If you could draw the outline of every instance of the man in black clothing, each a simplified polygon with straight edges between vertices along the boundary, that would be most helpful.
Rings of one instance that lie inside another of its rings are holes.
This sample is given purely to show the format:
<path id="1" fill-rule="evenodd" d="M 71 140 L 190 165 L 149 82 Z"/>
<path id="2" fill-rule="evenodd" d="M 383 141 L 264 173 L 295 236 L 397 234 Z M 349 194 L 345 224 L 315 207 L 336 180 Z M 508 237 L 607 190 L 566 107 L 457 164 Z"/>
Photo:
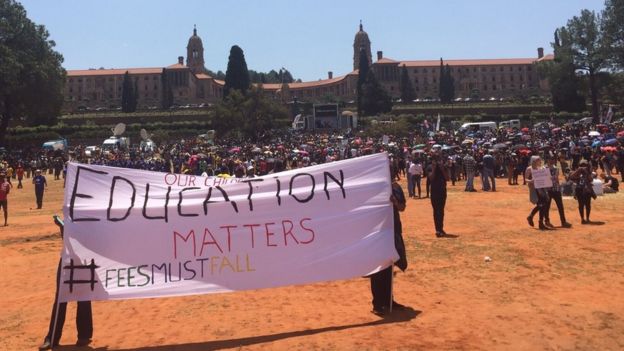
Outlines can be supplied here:
<path id="1" fill-rule="evenodd" d="M 436 233 L 436 237 L 444 237 L 446 234 L 444 230 L 444 209 L 447 196 L 446 183 L 449 179 L 449 172 L 445 164 L 440 158 L 439 154 L 432 154 L 431 171 L 428 175 L 431 188 L 431 202 L 433 209 L 433 214 Z"/>
<path id="2" fill-rule="evenodd" d="M 392 310 L 405 310 L 407 307 L 394 301 L 392 294 L 392 266 L 389 267 L 369 276 L 371 285 L 372 300 L 373 308 L 372 313 L 381 316 L 387 315 L 390 311 L 390 301 L 392 301 Z M 405 247 L 402 235 L 402 226 L 399 213 L 405 210 L 406 204 L 406 200 L 401 187 L 396 181 L 396 176 L 395 171 L 391 169 L 392 178 L 392 193 L 390 200 L 393 205 L 394 219 L 394 237 L 395 247 L 399 255 L 399 260 L 393 263 L 403 271 L 407 269 L 407 263 Z"/>
<path id="3" fill-rule="evenodd" d="M 58 346 L 61 338 L 63 326 L 65 321 L 67 304 L 66 302 L 58 303 L 59 287 L 59 283 L 62 266 L 62 261 L 59 261 L 56 278 L 56 289 L 55 298 L 51 315 L 48 333 L 45 338 L 43 344 L 39 346 L 39 350 L 47 350 L 52 348 Z M 75 346 L 85 346 L 90 343 L 93 333 L 91 301 L 77 301 L 76 323 L 78 334 L 78 340 Z M 54 216 L 54 221 L 60 227 L 61 233 L 63 237 L 64 224 L 58 216 Z M 54 327 L 58 307 L 58 317 L 56 321 L 56 328 Z M 54 337 L 51 336 L 54 332 Z"/>

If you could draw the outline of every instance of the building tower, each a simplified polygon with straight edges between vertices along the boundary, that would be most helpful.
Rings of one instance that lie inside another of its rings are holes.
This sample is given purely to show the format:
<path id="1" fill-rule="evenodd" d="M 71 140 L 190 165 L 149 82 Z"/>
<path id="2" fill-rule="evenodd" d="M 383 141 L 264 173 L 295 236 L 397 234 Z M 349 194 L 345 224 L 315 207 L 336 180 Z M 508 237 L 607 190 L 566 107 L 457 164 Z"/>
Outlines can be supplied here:
<path id="1" fill-rule="evenodd" d="M 197 35 L 197 31 L 194 25 L 193 34 L 189 39 L 187 46 L 187 65 L 194 74 L 201 73 L 205 73 L 204 61 L 203 52 L 204 54 L 203 44 L 201 38 Z"/>
<path id="2" fill-rule="evenodd" d="M 372 64 L 371 43 L 369 39 L 368 34 L 363 30 L 363 26 L 360 20 L 359 31 L 356 33 L 353 46 L 354 52 L 353 60 L 354 64 L 353 69 L 355 70 L 359 69 L 359 65 L 360 51 L 361 49 L 365 50 L 370 64 Z"/>

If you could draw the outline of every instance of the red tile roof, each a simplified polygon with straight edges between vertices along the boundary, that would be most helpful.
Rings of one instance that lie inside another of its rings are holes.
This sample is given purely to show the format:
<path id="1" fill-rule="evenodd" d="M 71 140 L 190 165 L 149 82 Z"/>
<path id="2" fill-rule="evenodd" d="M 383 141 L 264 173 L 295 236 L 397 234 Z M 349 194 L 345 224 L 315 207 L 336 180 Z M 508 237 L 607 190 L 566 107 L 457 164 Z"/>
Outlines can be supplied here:
<path id="1" fill-rule="evenodd" d="M 198 79 L 212 79 L 212 77 L 207 74 L 203 73 L 199 73 L 195 75 Z"/>
<path id="2" fill-rule="evenodd" d="M 123 75 L 127 71 L 131 74 L 158 74 L 162 73 L 163 68 L 131 68 L 109 69 L 100 69 L 78 70 L 67 70 L 67 77 L 80 76 L 89 76 L 112 75 Z"/>
<path id="3" fill-rule="evenodd" d="M 184 65 L 179 63 L 175 63 L 177 64 L 173 64 L 166 67 L 168 69 L 185 69 L 188 67 Z"/>
<path id="4" fill-rule="evenodd" d="M 448 60 L 444 60 L 444 65 L 448 64 L 451 66 L 476 66 L 499 65 L 528 65 L 538 61 L 538 58 L 512 58 L 508 59 L 468 59 Z M 435 67 L 440 65 L 440 60 L 419 60 L 417 61 L 401 61 L 397 63 L 401 66 L 405 65 L 408 67 Z M 540 61 L 552 59 L 552 55 L 548 55 L 541 59 L 539 59 Z"/>
<path id="5" fill-rule="evenodd" d="M 379 64 L 393 63 L 392 64 L 398 63 L 397 61 L 387 58 L 381 58 L 374 63 Z"/>

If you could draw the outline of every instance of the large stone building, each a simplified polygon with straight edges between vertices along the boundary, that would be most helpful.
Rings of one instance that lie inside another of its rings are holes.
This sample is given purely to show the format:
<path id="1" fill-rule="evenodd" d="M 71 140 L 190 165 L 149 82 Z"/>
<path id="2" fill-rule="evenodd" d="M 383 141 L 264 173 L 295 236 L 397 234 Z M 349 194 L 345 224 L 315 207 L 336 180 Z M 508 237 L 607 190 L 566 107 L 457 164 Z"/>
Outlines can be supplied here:
<path id="1" fill-rule="evenodd" d="M 193 35 L 188 39 L 186 65 L 182 56 L 178 57 L 177 63 L 164 67 L 144 68 L 68 70 L 65 91 L 65 109 L 71 111 L 86 108 L 117 108 L 121 106 L 122 86 L 125 72 L 129 73 L 138 91 L 138 108 L 161 107 L 167 93 L 165 86 L 170 87 L 174 103 L 179 105 L 209 103 L 221 100 L 224 82 L 211 77 L 204 65 L 204 46 L 194 27 Z M 516 94 L 547 94 L 547 82 L 539 77 L 535 64 L 540 61 L 553 59 L 552 55 L 545 56 L 541 47 L 536 58 L 464 60 L 444 60 L 450 66 L 456 89 L 456 97 L 465 98 L 477 96 L 483 98 L 512 96 Z M 263 84 L 266 94 L 282 101 L 290 101 L 294 98 L 304 101 L 319 101 L 331 96 L 346 101 L 355 100 L 360 53 L 363 49 L 371 62 L 371 42 L 361 23 L 353 44 L 353 71 L 335 78 L 332 72 L 328 72 L 328 78 L 316 81 L 281 84 Z M 434 99 L 438 97 L 439 60 L 399 61 L 383 57 L 382 52 L 378 50 L 376 60 L 370 65 L 376 76 L 392 97 L 396 98 L 400 96 L 399 78 L 402 67 L 406 67 L 418 99 Z"/>

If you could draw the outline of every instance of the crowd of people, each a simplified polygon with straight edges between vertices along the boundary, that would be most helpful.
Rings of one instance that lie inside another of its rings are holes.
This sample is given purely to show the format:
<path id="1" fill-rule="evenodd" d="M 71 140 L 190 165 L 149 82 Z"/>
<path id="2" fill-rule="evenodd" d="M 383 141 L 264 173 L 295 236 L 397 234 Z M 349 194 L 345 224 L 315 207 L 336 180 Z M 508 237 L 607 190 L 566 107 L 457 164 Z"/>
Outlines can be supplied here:
<path id="1" fill-rule="evenodd" d="M 16 188 L 23 188 L 23 180 L 32 178 L 36 189 L 36 207 L 41 209 L 47 174 L 57 180 L 64 178 L 67 161 L 172 173 L 241 178 L 258 176 L 380 152 L 389 152 L 391 165 L 397 176 L 406 178 L 409 198 L 430 198 L 436 215 L 436 235 L 443 235 L 443 209 L 446 196 L 445 185 L 448 180 L 452 185 L 465 180 L 465 192 L 497 191 L 496 183 L 506 179 L 509 185 L 527 185 L 532 189 L 530 169 L 534 167 L 532 160 L 539 156 L 553 172 L 553 189 L 547 190 L 541 189 L 531 196 L 538 209 L 547 208 L 553 200 L 559 205 L 559 194 L 581 198 L 585 209 L 591 207 L 583 192 L 578 191 L 582 186 L 593 187 L 593 194 L 611 193 L 619 191 L 618 175 L 624 182 L 624 127 L 621 122 L 602 124 L 565 123 L 561 125 L 545 122 L 519 129 L 515 128 L 454 130 L 442 128 L 436 131 L 431 123 L 425 122 L 405 137 L 389 135 L 370 137 L 350 132 L 293 133 L 285 132 L 262 142 L 241 141 L 232 139 L 206 140 L 199 137 L 162 144 L 155 149 L 143 150 L 137 147 L 126 150 L 89 150 L 85 145 L 76 145 L 65 150 L 42 150 L 36 147 L 3 154 L 0 170 L 8 183 L 17 182 Z M 539 227 L 545 230 L 553 226 L 544 218 Z M 474 179 L 479 177 L 481 185 L 479 190 Z M 589 220 L 588 214 L 581 216 L 584 222 Z M 562 225 L 568 226 L 568 222 L 562 217 Z M 5 192 L 0 191 L 0 197 L 6 197 Z"/>
<path id="2" fill-rule="evenodd" d="M 535 226 L 534 217 L 538 214 L 538 228 L 545 231 L 555 229 L 549 218 L 551 203 L 556 203 L 562 228 L 572 227 L 565 215 L 562 196 L 575 196 L 582 225 L 591 223 L 591 203 L 599 194 L 619 192 L 619 179 L 624 182 L 624 125 L 620 123 L 594 125 L 578 123 L 559 125 L 548 123 L 522 128 L 434 130 L 429 123 L 424 123 L 405 137 L 386 135 L 374 137 L 351 133 L 285 133 L 264 142 L 246 142 L 230 139 L 214 141 L 197 138 L 162 144 L 155 149 L 140 149 L 95 151 L 79 144 L 66 150 L 41 150 L 36 148 L 3 154 L 0 165 L 0 206 L 4 211 L 5 226 L 8 218 L 8 194 L 16 181 L 19 190 L 27 179 L 34 185 L 37 210 L 43 207 L 43 196 L 47 183 L 45 174 L 52 175 L 55 180 L 64 180 L 68 161 L 90 164 L 205 176 L 248 178 L 386 151 L 389 155 L 392 190 L 390 201 L 394 208 L 395 244 L 400 258 L 395 264 L 402 270 L 408 268 L 399 212 L 406 210 L 407 198 L 414 199 L 431 198 L 436 237 L 447 237 L 444 227 L 445 206 L 447 198 L 447 182 L 453 186 L 462 181 L 466 192 L 497 192 L 496 183 L 506 179 L 510 186 L 520 185 L 520 177 L 529 190 L 529 199 L 534 205 L 527 219 L 529 226 Z M 389 267 L 370 276 L 373 299 L 373 313 L 383 316 L 395 310 L 408 308 L 394 301 L 391 293 L 392 269 Z M 79 322 L 79 345 L 89 344 L 92 333 L 90 306 L 78 315 L 86 321 Z M 62 326 L 53 333 L 53 322 L 41 350 L 58 343 Z M 406 177 L 407 197 L 398 181 Z M 475 180 L 480 177 L 480 189 Z M 64 305 L 61 315 L 64 320 Z"/>

